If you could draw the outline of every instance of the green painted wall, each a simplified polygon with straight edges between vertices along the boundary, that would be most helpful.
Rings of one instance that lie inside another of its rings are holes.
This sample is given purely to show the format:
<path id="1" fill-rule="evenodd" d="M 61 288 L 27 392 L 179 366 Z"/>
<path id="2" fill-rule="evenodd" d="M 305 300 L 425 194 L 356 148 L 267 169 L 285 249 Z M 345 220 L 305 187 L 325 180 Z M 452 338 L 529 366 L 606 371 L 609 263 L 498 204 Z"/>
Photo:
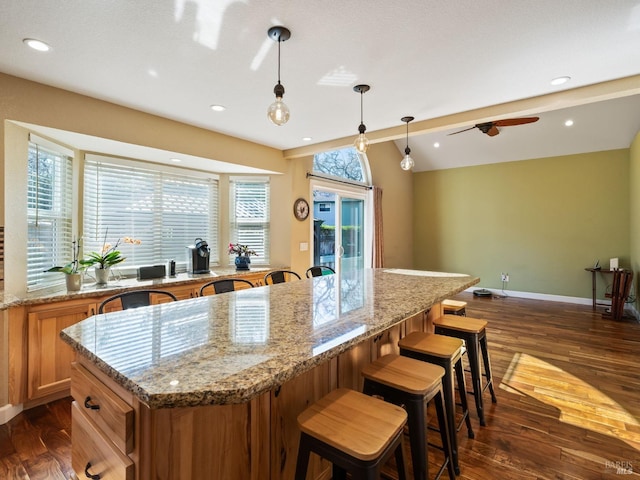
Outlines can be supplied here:
<path id="1" fill-rule="evenodd" d="M 414 175 L 414 268 L 468 273 L 481 277 L 480 287 L 501 289 L 500 273 L 510 273 L 510 282 L 504 287 L 508 290 L 576 297 L 591 297 L 591 277 L 584 269 L 599 259 L 602 267 L 608 267 L 609 257 L 619 257 L 621 266 L 630 267 L 629 149 L 610 151 L 419 173 Z M 604 296 L 604 284 L 600 284 L 599 299 Z"/>
<path id="2" fill-rule="evenodd" d="M 636 300 L 635 305 L 636 310 L 640 310 L 640 303 L 638 299 L 638 277 L 640 270 L 640 133 L 639 131 L 630 147 L 630 166 L 629 171 L 630 193 L 630 246 L 631 268 L 636 272 L 633 286 Z"/>

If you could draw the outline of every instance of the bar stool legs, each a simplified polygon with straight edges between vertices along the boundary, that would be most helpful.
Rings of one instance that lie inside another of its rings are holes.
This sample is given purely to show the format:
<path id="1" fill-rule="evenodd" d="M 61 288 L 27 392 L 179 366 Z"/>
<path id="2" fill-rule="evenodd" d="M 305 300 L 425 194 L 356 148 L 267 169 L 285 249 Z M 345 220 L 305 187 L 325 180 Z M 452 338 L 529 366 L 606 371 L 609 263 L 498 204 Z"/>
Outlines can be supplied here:
<path id="1" fill-rule="evenodd" d="M 425 366 L 432 364 L 441 366 L 446 372 L 443 378 L 443 391 L 452 449 L 452 457 L 455 473 L 460 474 L 458 454 L 457 432 L 465 421 L 469 438 L 475 438 L 471 425 L 467 400 L 464 373 L 461 360 L 463 341 L 450 337 L 414 331 L 399 341 L 400 355 L 423 361 Z M 456 376 L 462 411 L 462 419 L 459 425 L 456 424 L 455 416 L 456 414 L 454 372 Z"/>
<path id="2" fill-rule="evenodd" d="M 445 315 L 433 321 L 436 334 L 444 335 L 457 338 L 465 341 L 467 349 L 467 354 L 471 373 L 474 399 L 481 427 L 486 425 L 484 414 L 483 392 L 489 387 L 492 403 L 497 403 L 497 399 L 495 394 L 486 337 L 486 321 L 468 317 L 462 317 L 451 315 Z M 481 354 L 486 381 L 483 387 L 480 358 Z"/>
<path id="3" fill-rule="evenodd" d="M 380 479 L 380 469 L 391 456 L 395 455 L 399 480 L 407 480 L 402 445 L 403 428 L 407 421 L 407 414 L 402 408 L 355 391 L 341 388 L 334 390 L 302 412 L 298 417 L 298 423 L 301 433 L 295 476 L 295 480 L 306 480 L 310 452 L 314 452 L 333 463 L 333 479 L 345 479 L 347 471 L 353 480 L 369 480 Z"/>
<path id="4" fill-rule="evenodd" d="M 390 354 L 380 358 L 365 367 L 362 371 L 364 378 L 363 393 L 382 397 L 385 401 L 404 406 L 408 415 L 409 436 L 414 476 L 415 480 L 428 480 L 427 423 L 425 408 L 430 401 L 434 402 L 445 460 L 434 478 L 439 479 L 446 468 L 451 480 L 455 479 L 451 442 L 443 394 L 442 379 L 445 373 L 443 368 L 436 365 L 429 365 L 427 369 L 423 363 L 411 358 Z"/>

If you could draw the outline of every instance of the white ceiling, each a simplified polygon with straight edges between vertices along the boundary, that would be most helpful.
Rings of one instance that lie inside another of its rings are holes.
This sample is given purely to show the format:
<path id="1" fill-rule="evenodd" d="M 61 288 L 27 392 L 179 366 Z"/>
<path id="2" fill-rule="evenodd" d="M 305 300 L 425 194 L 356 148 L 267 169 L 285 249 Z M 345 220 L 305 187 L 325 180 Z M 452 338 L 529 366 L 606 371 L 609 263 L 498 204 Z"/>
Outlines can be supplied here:
<path id="1" fill-rule="evenodd" d="M 368 133 L 401 125 L 400 117 L 412 115 L 416 122 L 640 74 L 640 2 L 636 0 L 458 0 L 333 0 L 298 2 L 290 0 L 71 0 L 56 2 L 32 0 L 6 0 L 0 3 L 0 68 L 2 72 L 59 87 L 284 150 L 355 135 L 360 121 L 360 96 L 351 89 L 360 82 L 372 85 L 364 97 L 364 120 Z M 494 138 L 475 130 L 447 137 L 459 127 L 409 138 L 416 171 L 627 147 L 640 127 L 640 96 L 635 96 L 556 111 L 539 112 L 539 123 L 505 128 Z M 268 27 L 281 24 L 291 29 L 291 39 L 281 44 L 282 61 L 281 78 L 292 119 L 282 127 L 271 125 L 265 116 L 277 78 L 277 44 L 267 37 Z M 50 43 L 52 50 L 44 54 L 27 48 L 21 41 L 28 36 Z M 572 80 L 563 86 L 551 86 L 550 79 L 567 74 Z M 227 110 L 216 114 L 208 106 L 221 103 Z M 567 116 L 576 122 L 570 130 L 561 125 Z M 438 139 L 442 147 L 434 151 L 431 144 Z M 400 150 L 404 150 L 404 140 L 397 141 Z"/>

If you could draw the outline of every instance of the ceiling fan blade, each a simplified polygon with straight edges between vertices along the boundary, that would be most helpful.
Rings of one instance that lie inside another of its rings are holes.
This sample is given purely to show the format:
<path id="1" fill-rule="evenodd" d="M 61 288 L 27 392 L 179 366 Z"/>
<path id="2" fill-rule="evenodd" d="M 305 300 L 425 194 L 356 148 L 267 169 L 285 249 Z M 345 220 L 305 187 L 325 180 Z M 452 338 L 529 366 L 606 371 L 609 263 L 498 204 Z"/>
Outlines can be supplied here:
<path id="1" fill-rule="evenodd" d="M 538 121 L 540 117 L 525 117 L 523 118 L 517 118 L 498 120 L 494 122 L 495 125 L 500 127 L 507 126 L 513 126 L 531 123 Z"/>
<path id="2" fill-rule="evenodd" d="M 464 132 L 471 130 L 477 127 L 477 126 L 474 125 L 474 126 L 468 128 L 455 132 L 448 134 L 448 136 Z"/>
<path id="3" fill-rule="evenodd" d="M 486 132 L 486 134 L 492 137 L 497 135 L 499 134 L 499 130 L 496 125 L 494 125 Z"/>

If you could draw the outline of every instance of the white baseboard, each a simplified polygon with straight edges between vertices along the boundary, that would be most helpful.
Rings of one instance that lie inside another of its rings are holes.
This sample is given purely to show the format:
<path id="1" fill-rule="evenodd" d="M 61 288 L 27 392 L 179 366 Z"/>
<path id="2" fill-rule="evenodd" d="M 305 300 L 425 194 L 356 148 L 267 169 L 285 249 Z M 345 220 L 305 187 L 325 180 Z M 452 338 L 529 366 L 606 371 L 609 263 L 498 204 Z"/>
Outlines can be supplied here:
<path id="1" fill-rule="evenodd" d="M 496 296 L 521 298 L 577 304 L 584 305 L 592 305 L 593 301 L 591 297 L 586 298 L 582 297 L 575 297 L 547 294 L 515 291 L 496 289 L 485 289 L 490 291 Z M 625 305 L 625 312 L 630 314 L 638 321 L 640 321 L 640 314 L 634 305 Z M 604 300 L 598 299 L 598 305 L 609 305 L 612 303 L 608 300 Z M 464 291 L 472 293 L 473 291 L 483 287 L 474 286 Z"/>
<path id="2" fill-rule="evenodd" d="M 578 304 L 585 305 L 592 305 L 592 298 L 575 297 L 537 293 L 495 289 L 485 289 L 492 292 L 496 296 L 503 296 L 521 298 L 531 299 Z M 472 292 L 480 287 L 475 286 L 464 291 L 468 292 Z M 600 299 L 599 302 L 603 302 Z"/>
<path id="3" fill-rule="evenodd" d="M 6 404 L 0 408 L 0 425 L 3 425 L 23 411 L 23 407 L 22 404 L 18 405 Z"/>

